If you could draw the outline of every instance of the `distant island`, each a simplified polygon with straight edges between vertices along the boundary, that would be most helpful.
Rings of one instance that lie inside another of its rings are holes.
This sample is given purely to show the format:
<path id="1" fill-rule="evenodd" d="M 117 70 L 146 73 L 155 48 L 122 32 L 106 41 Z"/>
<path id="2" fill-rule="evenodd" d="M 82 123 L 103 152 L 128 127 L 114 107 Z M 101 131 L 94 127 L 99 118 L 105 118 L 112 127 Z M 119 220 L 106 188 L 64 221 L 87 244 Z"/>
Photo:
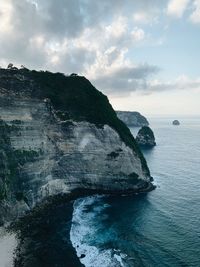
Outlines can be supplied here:
<path id="1" fill-rule="evenodd" d="M 142 115 L 138 112 L 134 111 L 116 111 L 118 118 L 124 122 L 127 126 L 132 127 L 137 127 L 148 126 L 149 124 L 148 120 Z"/>
<path id="2" fill-rule="evenodd" d="M 171 123 L 174 125 L 180 125 L 180 122 L 177 120 L 175 120 Z"/>

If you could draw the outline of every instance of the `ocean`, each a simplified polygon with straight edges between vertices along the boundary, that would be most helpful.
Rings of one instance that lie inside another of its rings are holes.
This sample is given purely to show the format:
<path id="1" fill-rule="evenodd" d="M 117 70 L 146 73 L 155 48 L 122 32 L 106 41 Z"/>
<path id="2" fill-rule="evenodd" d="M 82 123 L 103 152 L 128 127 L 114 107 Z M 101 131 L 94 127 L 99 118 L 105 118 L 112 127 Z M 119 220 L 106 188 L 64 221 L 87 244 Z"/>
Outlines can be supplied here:
<path id="1" fill-rule="evenodd" d="M 122 266 L 155 267 L 164 266 L 185 267 L 200 266 L 200 118 L 180 118 L 181 126 L 172 126 L 172 118 L 152 118 L 150 121 L 150 126 L 153 130 L 156 138 L 157 146 L 150 150 L 144 150 L 143 152 L 155 181 L 157 189 L 149 193 L 120 197 L 96 196 L 79 199 L 75 201 L 74 205 L 70 238 L 78 256 L 81 257 L 81 262 L 87 267 L 115 267 Z M 138 129 L 135 128 L 131 130 L 134 136 Z"/>
<path id="2" fill-rule="evenodd" d="M 15 267 L 78 267 L 82 266 L 91 267 L 185 267 L 200 267 L 200 118 L 180 118 L 181 126 L 172 126 L 172 118 L 152 118 L 149 125 L 153 130 L 156 138 L 157 146 L 152 149 L 143 151 L 157 188 L 151 192 L 119 197 L 96 195 L 78 199 L 70 203 L 63 203 L 42 214 L 41 218 L 37 218 L 33 226 L 26 231 L 26 237 L 22 238 L 19 246 L 21 255 L 15 262 Z M 137 134 L 138 128 L 132 128 L 133 135 Z"/>

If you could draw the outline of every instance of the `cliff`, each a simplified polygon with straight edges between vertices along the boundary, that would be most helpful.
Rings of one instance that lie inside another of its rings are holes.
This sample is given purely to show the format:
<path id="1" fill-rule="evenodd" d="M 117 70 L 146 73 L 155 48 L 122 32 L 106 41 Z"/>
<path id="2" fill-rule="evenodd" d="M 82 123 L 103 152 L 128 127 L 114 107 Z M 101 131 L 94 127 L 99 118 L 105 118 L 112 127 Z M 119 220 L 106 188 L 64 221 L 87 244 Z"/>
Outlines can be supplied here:
<path id="1" fill-rule="evenodd" d="M 86 78 L 78 76 L 66 76 L 60 73 L 40 72 L 23 69 L 0 69 L 0 166 L 0 224 L 16 218 L 51 196 L 62 194 L 68 194 L 80 190 L 90 190 L 119 193 L 126 192 L 137 192 L 152 189 L 150 173 L 145 160 L 128 128 L 117 117 L 106 96 L 93 87 Z"/>
<path id="2" fill-rule="evenodd" d="M 124 122 L 127 126 L 133 127 L 137 127 L 148 126 L 149 124 L 148 120 L 138 112 L 122 111 L 116 111 L 118 118 Z"/>

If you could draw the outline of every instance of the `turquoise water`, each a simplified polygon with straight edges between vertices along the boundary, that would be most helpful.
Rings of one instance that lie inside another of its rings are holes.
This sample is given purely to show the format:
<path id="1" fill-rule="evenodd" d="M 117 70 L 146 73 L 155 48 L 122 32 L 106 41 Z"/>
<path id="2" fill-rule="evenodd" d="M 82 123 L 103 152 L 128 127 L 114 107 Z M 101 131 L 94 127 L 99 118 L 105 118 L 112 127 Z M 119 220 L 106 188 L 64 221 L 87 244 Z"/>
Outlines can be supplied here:
<path id="1" fill-rule="evenodd" d="M 172 119 L 150 119 L 150 125 L 154 132 L 156 139 L 157 145 L 154 149 L 144 151 L 145 156 L 153 177 L 157 185 L 157 189 L 147 194 L 141 194 L 130 197 L 102 197 L 96 196 L 77 200 L 74 204 L 74 211 L 70 236 L 73 244 L 79 256 L 83 253 L 82 263 L 86 266 L 94 267 L 105 266 L 113 267 L 120 266 L 171 266 L 200 266 L 200 119 L 187 119 L 181 118 L 181 126 L 171 126 Z M 137 129 L 131 129 L 134 135 Z"/>

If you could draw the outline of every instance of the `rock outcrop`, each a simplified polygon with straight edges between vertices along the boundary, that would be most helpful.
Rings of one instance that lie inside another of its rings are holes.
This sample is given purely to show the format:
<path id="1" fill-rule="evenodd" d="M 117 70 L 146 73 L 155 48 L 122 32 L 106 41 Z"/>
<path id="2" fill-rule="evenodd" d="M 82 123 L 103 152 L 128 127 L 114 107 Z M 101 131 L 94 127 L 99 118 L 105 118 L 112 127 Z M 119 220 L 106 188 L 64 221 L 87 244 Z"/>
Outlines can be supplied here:
<path id="1" fill-rule="evenodd" d="M 128 128 L 118 119 L 106 96 L 94 88 L 86 78 L 78 76 L 66 76 L 60 73 L 38 72 L 25 69 L 17 70 L 10 70 L 0 69 L 0 165 L 0 223 L 14 219 L 49 197 L 61 194 L 69 194 L 75 190 L 81 189 L 88 190 L 95 190 L 105 192 L 136 192 L 152 189 L 150 173 L 145 160 Z"/>
<path id="2" fill-rule="evenodd" d="M 153 131 L 147 126 L 143 126 L 139 131 L 136 137 L 136 141 L 138 144 L 139 145 L 145 148 L 150 148 L 155 146 L 156 145 L 155 138 Z"/>
<path id="3" fill-rule="evenodd" d="M 128 127 L 137 127 L 148 126 L 149 124 L 148 120 L 142 115 L 138 112 L 122 111 L 116 111 L 118 118 L 124 122 Z"/>
<path id="4" fill-rule="evenodd" d="M 174 125 L 180 125 L 180 122 L 177 120 L 175 120 L 171 123 Z"/>

